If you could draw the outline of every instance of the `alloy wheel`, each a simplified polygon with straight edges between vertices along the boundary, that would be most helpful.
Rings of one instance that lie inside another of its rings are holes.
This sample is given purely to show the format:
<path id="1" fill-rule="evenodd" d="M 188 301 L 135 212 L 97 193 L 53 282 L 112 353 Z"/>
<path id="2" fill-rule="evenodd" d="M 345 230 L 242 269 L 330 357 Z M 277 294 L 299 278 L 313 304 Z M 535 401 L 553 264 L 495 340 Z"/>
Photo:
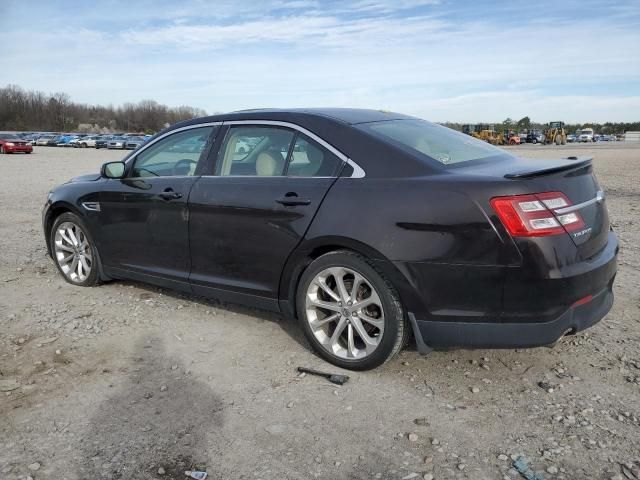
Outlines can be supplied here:
<path id="1" fill-rule="evenodd" d="M 354 270 L 344 267 L 330 267 L 317 274 L 307 288 L 305 309 L 306 319 L 313 334 L 322 347 L 330 353 L 340 358 L 349 360 L 365 358 L 375 351 L 381 341 L 385 325 L 384 309 L 380 297 L 370 282 L 362 275 Z"/>
<path id="2" fill-rule="evenodd" d="M 58 264 L 64 275 L 71 281 L 75 283 L 82 283 L 89 277 L 93 264 L 93 259 L 91 246 L 86 235 L 80 227 L 74 223 L 70 222 L 63 222 L 56 229 L 54 240 L 54 247 L 55 257 Z"/>

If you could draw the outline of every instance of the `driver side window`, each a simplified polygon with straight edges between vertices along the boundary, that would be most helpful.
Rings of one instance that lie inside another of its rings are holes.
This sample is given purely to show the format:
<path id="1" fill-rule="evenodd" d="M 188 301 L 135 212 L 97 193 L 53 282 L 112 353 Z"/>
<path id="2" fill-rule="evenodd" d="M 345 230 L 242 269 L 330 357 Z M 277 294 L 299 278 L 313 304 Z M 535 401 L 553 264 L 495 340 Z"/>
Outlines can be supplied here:
<path id="1" fill-rule="evenodd" d="M 216 126 L 208 126 L 185 130 L 168 136 L 140 153 L 135 159 L 131 174 L 132 177 L 143 177 L 190 176 L 194 175 L 200 157 Z"/>

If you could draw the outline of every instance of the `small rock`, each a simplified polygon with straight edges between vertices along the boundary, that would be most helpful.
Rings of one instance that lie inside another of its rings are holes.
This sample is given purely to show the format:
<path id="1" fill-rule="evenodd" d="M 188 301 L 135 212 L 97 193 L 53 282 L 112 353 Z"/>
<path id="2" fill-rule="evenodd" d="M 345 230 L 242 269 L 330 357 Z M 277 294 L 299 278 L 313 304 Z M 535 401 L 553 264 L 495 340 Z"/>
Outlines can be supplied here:
<path id="1" fill-rule="evenodd" d="M 471 390 L 471 392 L 475 394 L 475 393 L 479 393 L 480 389 L 477 387 L 472 387 Z"/>
<path id="2" fill-rule="evenodd" d="M 32 471 L 37 471 L 39 470 L 41 466 L 39 462 L 35 462 L 29 465 L 28 464 L 28 469 Z"/>
<path id="3" fill-rule="evenodd" d="M 167 391 L 167 387 L 166 385 L 162 385 L 160 388 L 160 391 L 163 392 Z"/>
<path id="4" fill-rule="evenodd" d="M 410 480 L 415 478 L 418 477 L 418 474 L 414 472 L 413 472 L 403 477 L 402 476 L 402 480 Z"/>
<path id="5" fill-rule="evenodd" d="M 171 366 L 171 370 L 176 370 L 178 369 L 178 365 L 175 365 L 175 364 Z"/>
<path id="6" fill-rule="evenodd" d="M 20 383 L 14 379 L 0 379 L 0 392 L 10 392 L 19 388 L 20 387 Z"/>
<path id="7" fill-rule="evenodd" d="M 558 473 L 558 469 L 557 467 L 552 465 L 553 466 L 550 466 L 546 469 L 547 473 L 552 474 L 556 474 Z"/>
<path id="8" fill-rule="evenodd" d="M 418 435 L 414 433 L 409 433 L 408 437 L 409 441 L 414 442 L 416 442 L 418 439 Z"/>
<path id="9" fill-rule="evenodd" d="M 413 421 L 415 425 L 422 426 L 429 426 L 429 423 L 427 419 L 425 418 L 417 418 Z"/>
<path id="10" fill-rule="evenodd" d="M 466 467 L 466 465 L 461 463 L 462 464 L 458 464 L 457 467 L 460 471 L 464 470 Z"/>
<path id="11" fill-rule="evenodd" d="M 498 460 L 504 461 L 508 460 L 508 456 L 504 454 L 499 454 L 497 458 L 498 458 Z"/>
<path id="12" fill-rule="evenodd" d="M 322 458 L 321 456 L 317 456 L 316 458 L 315 456 L 315 462 L 319 464 L 322 463 Z"/>
<path id="13" fill-rule="evenodd" d="M 439 439 L 433 438 L 431 442 L 431 444 L 435 446 L 435 445 L 439 445 L 440 443 Z"/>
<path id="14" fill-rule="evenodd" d="M 159 476 L 160 475 L 164 475 L 166 473 L 164 468 L 163 467 L 159 467 L 157 472 Z"/>
<path id="15" fill-rule="evenodd" d="M 274 425 L 269 425 L 265 427 L 265 430 L 269 433 L 273 435 L 281 434 L 285 432 L 286 430 L 286 426 L 281 424 L 272 424 Z"/>
<path id="16" fill-rule="evenodd" d="M 342 463 L 341 461 L 335 461 L 334 464 L 335 467 L 340 467 Z"/>
<path id="17" fill-rule="evenodd" d="M 60 349 L 57 349 L 55 352 L 56 355 L 61 355 L 62 353 Z"/>
<path id="18" fill-rule="evenodd" d="M 294 402 L 292 401 L 290 402 L 288 402 L 286 406 L 288 408 L 292 408 L 294 406 Z"/>
<path id="19" fill-rule="evenodd" d="M 430 473 L 425 473 L 423 477 L 424 480 L 434 480 L 434 475 Z"/>

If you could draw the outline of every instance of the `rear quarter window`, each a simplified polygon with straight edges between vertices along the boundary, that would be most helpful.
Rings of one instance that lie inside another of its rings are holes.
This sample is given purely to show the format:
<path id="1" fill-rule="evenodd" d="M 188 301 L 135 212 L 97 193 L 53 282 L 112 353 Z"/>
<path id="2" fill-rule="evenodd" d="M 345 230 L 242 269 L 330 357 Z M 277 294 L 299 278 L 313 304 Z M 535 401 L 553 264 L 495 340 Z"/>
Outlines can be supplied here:
<path id="1" fill-rule="evenodd" d="M 433 123 L 416 119 L 408 120 L 393 120 L 361 124 L 356 126 L 385 141 L 407 147 L 412 150 L 444 165 L 451 165 L 469 161 L 509 156 L 505 151 L 473 137 Z"/>

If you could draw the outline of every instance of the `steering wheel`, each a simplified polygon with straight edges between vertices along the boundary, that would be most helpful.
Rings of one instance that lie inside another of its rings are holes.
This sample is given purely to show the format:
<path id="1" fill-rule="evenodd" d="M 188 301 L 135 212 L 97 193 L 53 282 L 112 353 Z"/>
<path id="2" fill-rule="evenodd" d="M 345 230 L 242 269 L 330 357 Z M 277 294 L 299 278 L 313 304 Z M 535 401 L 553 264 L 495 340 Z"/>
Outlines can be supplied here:
<path id="1" fill-rule="evenodd" d="M 173 170 L 173 176 L 182 176 L 187 175 L 191 172 L 192 164 L 197 164 L 197 161 L 190 159 L 181 159 L 174 165 Z"/>

